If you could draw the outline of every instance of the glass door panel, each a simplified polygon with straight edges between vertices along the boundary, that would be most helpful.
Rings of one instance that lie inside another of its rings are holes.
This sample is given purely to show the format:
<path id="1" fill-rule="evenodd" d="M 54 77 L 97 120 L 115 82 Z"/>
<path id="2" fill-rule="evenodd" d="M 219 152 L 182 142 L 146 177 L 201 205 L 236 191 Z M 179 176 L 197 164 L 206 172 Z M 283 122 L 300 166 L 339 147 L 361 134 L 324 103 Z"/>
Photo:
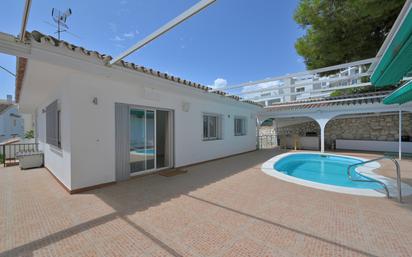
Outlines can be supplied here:
<path id="1" fill-rule="evenodd" d="M 137 172 L 141 171 L 146 170 L 145 155 L 146 134 L 145 126 L 146 128 L 145 121 L 145 109 L 131 109 L 130 112 L 130 169 L 131 173 Z"/>
<path id="2" fill-rule="evenodd" d="M 155 169 L 155 154 L 156 150 L 155 129 L 155 112 L 152 110 L 146 110 L 146 149 L 145 153 L 146 159 L 146 169 L 148 170 Z"/>
<path id="3" fill-rule="evenodd" d="M 170 166 L 170 160 L 171 144 L 169 124 L 170 120 L 169 119 L 169 111 L 157 110 L 156 113 L 156 164 L 157 168 L 162 168 Z"/>
<path id="4" fill-rule="evenodd" d="M 169 111 L 140 108 L 130 109 L 130 172 L 134 173 L 142 171 L 159 169 L 171 166 L 171 155 L 172 144 L 171 133 L 171 116 Z"/>

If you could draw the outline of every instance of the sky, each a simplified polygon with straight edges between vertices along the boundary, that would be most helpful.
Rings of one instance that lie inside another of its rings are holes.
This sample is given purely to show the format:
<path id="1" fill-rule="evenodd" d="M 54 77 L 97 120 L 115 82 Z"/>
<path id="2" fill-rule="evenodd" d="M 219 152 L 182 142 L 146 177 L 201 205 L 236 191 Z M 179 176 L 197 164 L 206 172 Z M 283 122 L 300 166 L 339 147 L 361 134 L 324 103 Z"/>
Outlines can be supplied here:
<path id="1" fill-rule="evenodd" d="M 305 70 L 303 60 L 295 51 L 294 44 L 297 38 L 303 35 L 304 31 L 292 19 L 299 0 L 278 1 L 258 0 L 217 0 L 215 3 L 143 48 L 129 56 L 126 60 L 202 84 L 217 87 L 232 85 Z M 27 27 L 27 31 L 38 30 L 44 33 L 56 36 L 51 15 L 52 7 L 64 11 L 70 7 L 73 13 L 66 21 L 72 34 L 62 33 L 62 39 L 85 48 L 114 56 L 122 52 L 196 3 L 199 0 L 114 0 L 110 1 L 92 0 L 85 1 L 65 0 L 33 0 Z M 18 35 L 20 30 L 24 0 L 2 0 L 0 11 L 0 32 Z M 14 95 L 14 77 L 0 69 L 0 98 L 6 98 L 7 93 Z M 15 57 L 0 54 L 0 65 L 15 73 Z"/>

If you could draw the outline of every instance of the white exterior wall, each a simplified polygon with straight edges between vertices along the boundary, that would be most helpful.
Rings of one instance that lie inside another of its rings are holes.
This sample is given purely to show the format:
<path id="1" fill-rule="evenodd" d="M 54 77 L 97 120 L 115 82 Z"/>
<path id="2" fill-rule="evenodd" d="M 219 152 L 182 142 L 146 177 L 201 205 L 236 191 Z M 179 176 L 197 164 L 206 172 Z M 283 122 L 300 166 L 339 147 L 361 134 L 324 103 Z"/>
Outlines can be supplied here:
<path id="1" fill-rule="evenodd" d="M 42 70 L 47 70 L 49 74 L 53 74 L 54 80 L 46 78 L 47 82 L 41 81 L 38 77 L 44 75 L 44 71 L 31 81 L 36 84 L 49 85 L 58 82 L 59 88 L 48 91 L 49 95 L 46 100 L 41 100 L 41 106 L 37 106 L 37 130 L 39 142 L 45 153 L 45 165 L 71 190 L 115 181 L 115 119 L 114 114 L 115 102 L 157 108 L 166 108 L 174 111 L 174 166 L 178 167 L 249 151 L 256 149 L 256 114 L 260 108 L 250 104 L 242 103 L 225 97 L 210 94 L 198 89 L 133 71 L 118 72 L 110 75 L 104 73 L 98 74 L 83 72 L 65 67 L 36 62 L 34 68 L 32 60 L 25 77 L 29 78 Z M 40 111 L 56 99 L 61 100 L 62 129 L 62 151 L 57 150 L 45 144 L 45 114 Z M 215 141 L 202 141 L 203 125 L 202 116 L 203 112 L 220 114 L 223 118 L 223 139 Z M 234 116 L 242 116 L 247 118 L 247 136 L 234 136 Z M 188 113 L 182 110 L 183 103 L 189 103 L 190 107 Z M 26 84 L 26 92 L 22 91 L 22 98 L 31 91 Z M 21 105 L 28 109 L 32 104 L 25 102 Z M 99 100 L 97 105 L 92 103 L 94 96 Z M 39 94 L 32 96 L 41 98 Z"/>
<path id="2" fill-rule="evenodd" d="M 256 149 L 256 128 L 254 110 L 245 104 L 241 107 L 232 106 L 229 101 L 211 101 L 206 99 L 204 92 L 185 94 L 164 90 L 152 89 L 157 86 L 172 87 L 167 81 L 160 81 L 156 79 L 146 79 L 139 81 L 135 84 L 121 83 L 115 80 L 99 78 L 83 74 L 72 78 L 70 87 L 72 134 L 72 188 L 79 188 L 114 181 L 115 177 L 114 169 L 115 165 L 115 140 L 114 107 L 116 102 L 149 107 L 170 109 L 174 111 L 174 139 L 175 167 L 183 166 L 252 150 Z M 215 141 L 202 141 L 203 125 L 202 112 L 223 114 L 223 139 Z M 234 136 L 234 115 L 247 117 L 248 125 L 246 136 Z M 188 112 L 182 111 L 183 101 L 191 104 Z M 94 97 L 98 97 L 98 106 L 91 102 Z"/>
<path id="3" fill-rule="evenodd" d="M 14 106 L 10 107 L 0 114 L 0 142 L 10 139 L 14 137 L 23 137 L 24 135 L 24 123 L 23 118 L 19 117 L 10 116 L 11 114 L 15 114 L 16 115 L 21 116 L 17 108 L 17 106 Z M 15 124 L 14 126 L 14 122 L 15 120 Z"/>
<path id="4" fill-rule="evenodd" d="M 29 132 L 27 131 L 33 130 L 33 118 L 31 114 L 25 114 L 21 113 L 22 119 L 23 119 L 24 129 L 24 133 Z"/>
<path id="5" fill-rule="evenodd" d="M 44 166 L 48 169 L 69 189 L 72 187 L 71 174 L 71 144 L 70 137 L 71 139 L 70 126 L 70 110 L 69 103 L 66 92 L 64 92 L 64 88 L 61 87 L 49 93 L 49 95 L 43 104 L 37 107 L 35 114 L 36 133 L 37 141 L 39 144 L 39 150 L 44 151 Z M 43 110 L 51 103 L 57 99 L 63 111 L 61 112 L 62 138 L 62 145 L 61 149 L 46 143 L 46 114 Z"/>

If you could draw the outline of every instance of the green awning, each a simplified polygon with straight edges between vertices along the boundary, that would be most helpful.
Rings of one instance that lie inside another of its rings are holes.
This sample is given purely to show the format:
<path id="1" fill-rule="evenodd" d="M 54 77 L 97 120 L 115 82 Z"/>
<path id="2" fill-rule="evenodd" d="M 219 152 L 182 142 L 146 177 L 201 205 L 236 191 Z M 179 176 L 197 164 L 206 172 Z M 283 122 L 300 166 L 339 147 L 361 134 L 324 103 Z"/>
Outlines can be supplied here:
<path id="1" fill-rule="evenodd" d="M 408 72 L 412 71 L 412 11 L 409 10 L 393 39 L 381 58 L 371 77 L 372 84 L 376 87 L 380 87 L 397 84 Z"/>
<path id="2" fill-rule="evenodd" d="M 388 96 L 384 98 L 383 103 L 388 105 L 391 104 L 402 104 L 407 102 L 412 101 L 412 81 L 410 81 L 405 84 L 393 92 Z"/>

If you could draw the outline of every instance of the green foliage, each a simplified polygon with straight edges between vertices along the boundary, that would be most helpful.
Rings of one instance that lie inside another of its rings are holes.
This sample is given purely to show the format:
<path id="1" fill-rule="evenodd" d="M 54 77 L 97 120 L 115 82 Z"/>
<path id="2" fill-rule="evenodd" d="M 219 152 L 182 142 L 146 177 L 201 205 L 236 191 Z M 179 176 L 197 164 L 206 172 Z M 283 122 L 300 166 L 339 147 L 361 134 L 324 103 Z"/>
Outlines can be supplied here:
<path id="1" fill-rule="evenodd" d="M 392 90 L 396 88 L 396 86 L 389 86 L 377 89 L 375 87 L 371 86 L 366 86 L 368 87 L 360 87 L 344 89 L 339 89 L 332 92 L 330 96 L 333 97 L 343 96 L 357 94 L 373 92 L 379 91 Z"/>
<path id="2" fill-rule="evenodd" d="M 306 30 L 306 34 L 297 40 L 295 47 L 298 54 L 302 56 L 308 69 L 314 69 L 374 57 L 379 49 L 397 17 L 405 1 L 403 0 L 301 0 L 295 12 L 294 19 L 299 25 Z"/>
<path id="3" fill-rule="evenodd" d="M 34 138 L 34 130 L 30 130 L 26 132 L 24 136 L 25 139 L 30 139 Z"/>
<path id="4" fill-rule="evenodd" d="M 1 153 L 0 155 L 0 163 L 1 165 L 4 161 L 4 157 Z"/>

